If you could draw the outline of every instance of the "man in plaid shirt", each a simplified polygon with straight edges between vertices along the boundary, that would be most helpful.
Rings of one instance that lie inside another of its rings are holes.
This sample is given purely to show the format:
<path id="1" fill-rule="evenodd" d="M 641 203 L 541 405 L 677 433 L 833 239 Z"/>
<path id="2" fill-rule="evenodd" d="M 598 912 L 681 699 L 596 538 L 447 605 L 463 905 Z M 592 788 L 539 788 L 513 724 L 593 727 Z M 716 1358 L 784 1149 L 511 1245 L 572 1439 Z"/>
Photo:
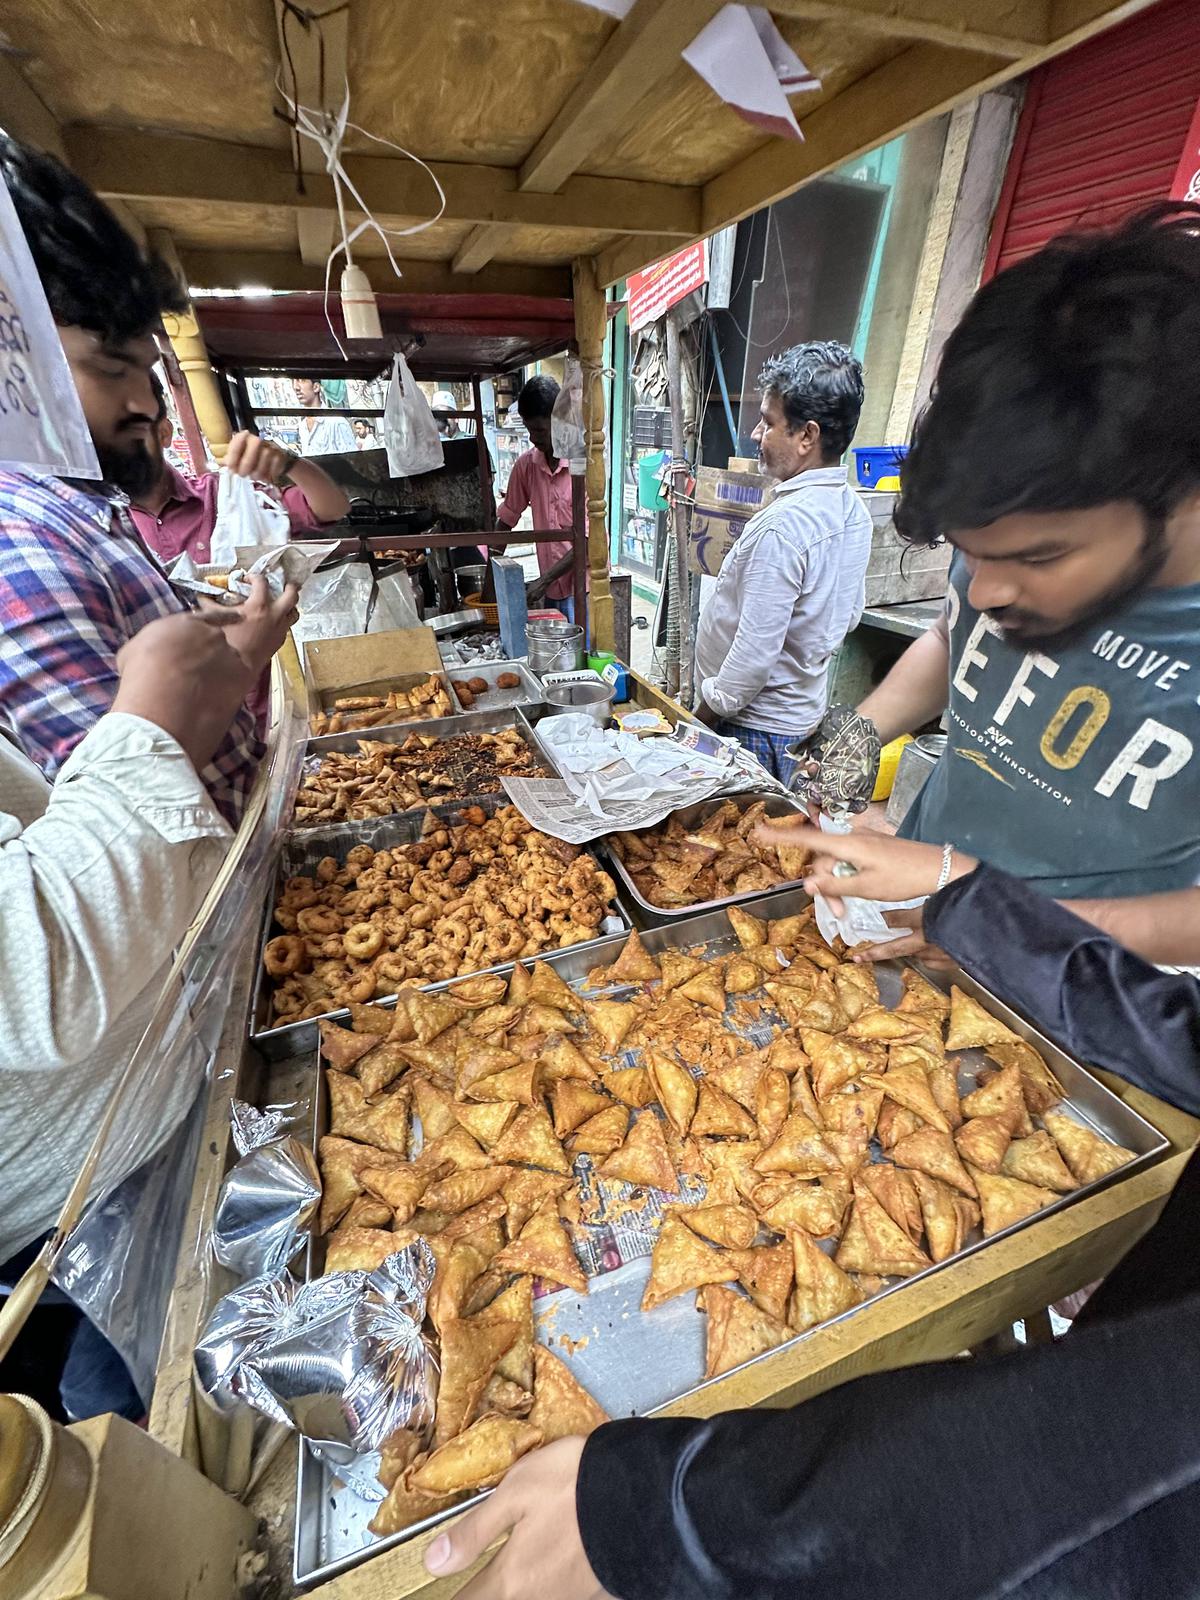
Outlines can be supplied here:
<path id="1" fill-rule="evenodd" d="M 164 311 L 183 309 L 182 291 L 161 263 L 143 258 L 134 242 L 96 196 L 55 159 L 6 140 L 0 143 L 0 170 L 12 196 L 60 334 L 104 475 L 103 483 L 69 481 L 46 475 L 0 472 L 0 720 L 11 726 L 29 756 L 52 777 L 115 697 L 118 654 L 123 644 L 150 621 L 186 609 L 135 530 L 126 505 L 158 472 L 150 447 L 158 407 L 149 376 L 158 354 L 153 334 Z M 201 778 L 227 821 L 236 827 L 264 750 L 250 712 L 243 707 Z M 280 608 L 293 609 L 295 590 L 273 603 L 262 584 L 229 639 L 236 649 Z"/>

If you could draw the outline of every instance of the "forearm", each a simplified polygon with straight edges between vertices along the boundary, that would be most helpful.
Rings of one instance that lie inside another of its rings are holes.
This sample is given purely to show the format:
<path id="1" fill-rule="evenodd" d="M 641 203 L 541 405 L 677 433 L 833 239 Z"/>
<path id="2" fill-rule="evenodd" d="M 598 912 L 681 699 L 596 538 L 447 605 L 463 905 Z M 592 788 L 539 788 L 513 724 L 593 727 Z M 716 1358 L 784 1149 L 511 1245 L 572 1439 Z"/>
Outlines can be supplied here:
<path id="1" fill-rule="evenodd" d="M 1094 899 L 1062 902 L 1067 909 L 1147 961 L 1159 965 L 1200 967 L 1200 887 L 1171 892 L 1115 899 Z"/>
<path id="2" fill-rule="evenodd" d="M 943 617 L 908 648 L 882 682 L 860 704 L 859 711 L 875 723 L 881 742 L 885 744 L 905 733 L 909 733 L 936 717 L 946 708 L 949 696 L 949 657 L 948 636 Z"/>
<path id="3" fill-rule="evenodd" d="M 159 729 L 133 716 L 104 717 L 79 746 L 51 794 L 45 813 L 0 848 L 0 892 L 6 912 L 0 922 L 0 969 L 21 979 L 5 986 L 0 1012 L 0 1068 L 16 1071 L 75 1063 L 97 1047 L 110 1027 L 166 959 L 188 925 L 223 856 L 229 835 L 183 750 Z"/>
<path id="4" fill-rule="evenodd" d="M 287 477 L 295 487 L 301 490 L 315 518 L 322 523 L 335 523 L 344 519 L 349 514 L 350 504 L 348 496 L 317 463 L 298 458 L 289 465 Z"/>
<path id="5" fill-rule="evenodd" d="M 1143 917 L 1147 942 L 1169 943 L 1175 922 L 1200 924 L 1200 889 L 1130 901 L 1091 902 L 1113 924 L 1110 938 L 1097 917 L 1046 898 L 1021 880 L 985 867 L 933 896 L 924 907 L 924 936 L 1078 1059 L 1114 1072 L 1134 1084 L 1194 1114 L 1200 1113 L 1200 988 L 1191 977 L 1163 973 L 1129 948 L 1130 934 L 1117 928 L 1126 912 L 1131 923 Z M 1177 913 L 1145 911 L 1155 902 L 1179 902 Z M 1200 948 L 1199 930 L 1189 951 L 1193 959 Z"/>
<path id="6" fill-rule="evenodd" d="M 1064 1340 L 1002 1360 L 949 1361 L 864 1378 L 787 1411 L 743 1410 L 700 1421 L 668 1419 L 609 1423 L 591 1436 L 582 1455 L 576 1502 L 586 1554 L 601 1585 L 621 1600 L 667 1600 L 684 1595 L 714 1600 L 846 1600 L 885 1591 L 894 1600 L 958 1600 L 1001 1593 L 1150 1499 L 1195 1457 L 1188 1407 L 1200 1402 L 1200 1369 L 1191 1357 L 1187 1301 L 1075 1332 Z M 971 1485 L 955 1498 L 953 1537 L 947 1537 L 946 1485 Z M 1030 1418 L 1048 1409 L 1055 1423 L 1031 1437 Z M 1128 1374 L 1155 1372 L 1149 1387 Z M 1189 1398 L 1173 1392 L 1180 1377 Z"/>

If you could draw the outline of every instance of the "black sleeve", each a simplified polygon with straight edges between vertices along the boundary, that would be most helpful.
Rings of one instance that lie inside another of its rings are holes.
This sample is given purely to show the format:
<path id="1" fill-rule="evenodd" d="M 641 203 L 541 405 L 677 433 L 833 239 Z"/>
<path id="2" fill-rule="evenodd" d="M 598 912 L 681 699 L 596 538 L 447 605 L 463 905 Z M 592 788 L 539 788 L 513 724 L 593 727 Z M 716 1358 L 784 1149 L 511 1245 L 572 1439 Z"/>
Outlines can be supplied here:
<path id="1" fill-rule="evenodd" d="M 1192 977 L 1164 973 L 1023 882 L 986 865 L 950 885 L 925 903 L 924 930 L 929 942 L 946 951 L 968 973 L 1029 1019 L 1070 1054 L 1114 1073 L 1191 1114 L 1200 1114 L 1200 986 Z"/>
<path id="2" fill-rule="evenodd" d="M 1200 1327 L 1200 1299 L 1194 1297 L 1079 1330 L 1061 1342 L 998 1359 L 938 1363 L 865 1378 L 791 1409 L 731 1412 L 706 1420 L 630 1420 L 606 1424 L 590 1437 L 582 1458 L 576 1502 L 586 1553 L 601 1585 L 621 1600 L 858 1600 L 874 1594 L 897 1600 L 972 1600 L 1003 1593 L 1200 1475 L 1200 1364 L 1193 1356 Z M 1114 1570 L 1104 1593 L 1148 1593 Z"/>

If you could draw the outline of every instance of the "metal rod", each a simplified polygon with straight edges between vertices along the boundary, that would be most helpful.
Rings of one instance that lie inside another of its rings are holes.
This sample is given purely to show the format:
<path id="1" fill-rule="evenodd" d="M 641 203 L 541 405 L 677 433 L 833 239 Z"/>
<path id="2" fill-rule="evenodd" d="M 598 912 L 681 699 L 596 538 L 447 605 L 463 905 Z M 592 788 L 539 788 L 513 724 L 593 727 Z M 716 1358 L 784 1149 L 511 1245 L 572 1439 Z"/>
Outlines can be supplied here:
<path id="1" fill-rule="evenodd" d="M 477 452 L 483 518 L 485 527 L 491 530 L 495 521 L 495 507 L 493 490 L 491 461 L 483 426 L 483 410 L 480 383 L 477 377 L 472 379 L 472 389 L 475 408 Z"/>

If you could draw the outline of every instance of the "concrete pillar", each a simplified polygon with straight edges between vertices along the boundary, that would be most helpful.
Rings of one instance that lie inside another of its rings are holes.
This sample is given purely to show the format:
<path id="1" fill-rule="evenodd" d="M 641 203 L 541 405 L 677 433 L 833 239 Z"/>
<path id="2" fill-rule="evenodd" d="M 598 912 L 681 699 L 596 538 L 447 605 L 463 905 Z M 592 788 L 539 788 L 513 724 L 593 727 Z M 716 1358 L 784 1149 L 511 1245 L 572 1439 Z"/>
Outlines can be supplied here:
<path id="1" fill-rule="evenodd" d="M 592 650 L 597 653 L 614 650 L 613 603 L 609 575 L 603 357 L 607 318 L 605 294 L 597 279 L 594 262 L 586 257 L 574 260 L 572 272 L 576 339 L 583 378 L 584 420 L 587 450 L 586 488 L 588 512 L 588 562 L 590 578 L 589 606 Z"/>

